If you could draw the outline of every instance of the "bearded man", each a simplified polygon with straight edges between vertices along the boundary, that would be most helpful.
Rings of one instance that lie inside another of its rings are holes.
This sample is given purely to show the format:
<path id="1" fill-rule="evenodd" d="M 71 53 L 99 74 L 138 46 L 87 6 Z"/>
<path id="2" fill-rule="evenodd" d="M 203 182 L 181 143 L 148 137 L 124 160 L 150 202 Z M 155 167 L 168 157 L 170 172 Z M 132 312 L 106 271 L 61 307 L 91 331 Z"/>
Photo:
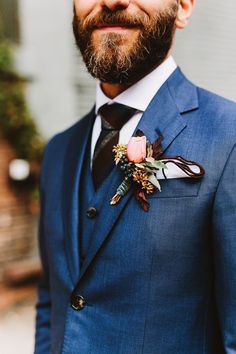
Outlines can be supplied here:
<path id="1" fill-rule="evenodd" d="M 211 354 L 236 353 L 236 151 L 236 108 L 235 104 L 197 87 L 187 80 L 171 56 L 174 36 L 177 29 L 183 29 L 187 24 L 194 6 L 195 0 L 74 0 L 74 14 L 73 27 L 75 38 L 89 72 L 98 80 L 95 106 L 89 114 L 72 127 L 52 139 L 46 148 L 41 177 L 42 207 L 40 229 L 40 241 L 43 270 L 38 297 L 35 354 L 41 354 Z"/>

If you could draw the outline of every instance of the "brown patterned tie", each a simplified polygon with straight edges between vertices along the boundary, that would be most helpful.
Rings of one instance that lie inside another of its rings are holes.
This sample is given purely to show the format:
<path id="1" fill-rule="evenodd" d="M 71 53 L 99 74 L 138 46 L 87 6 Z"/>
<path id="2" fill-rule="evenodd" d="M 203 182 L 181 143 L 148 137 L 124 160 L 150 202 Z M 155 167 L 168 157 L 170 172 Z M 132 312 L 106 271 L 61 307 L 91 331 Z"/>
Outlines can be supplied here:
<path id="1" fill-rule="evenodd" d="M 103 105 L 99 110 L 98 113 L 101 117 L 102 125 L 102 129 L 99 137 L 96 144 L 94 152 L 92 168 L 92 174 L 94 183 L 95 191 L 99 188 L 103 181 L 108 175 L 111 171 L 114 165 L 114 154 L 112 151 L 114 145 L 118 144 L 119 138 L 119 132 L 123 125 L 138 111 L 135 109 L 118 103 L 114 103 L 109 105 L 107 104 Z"/>

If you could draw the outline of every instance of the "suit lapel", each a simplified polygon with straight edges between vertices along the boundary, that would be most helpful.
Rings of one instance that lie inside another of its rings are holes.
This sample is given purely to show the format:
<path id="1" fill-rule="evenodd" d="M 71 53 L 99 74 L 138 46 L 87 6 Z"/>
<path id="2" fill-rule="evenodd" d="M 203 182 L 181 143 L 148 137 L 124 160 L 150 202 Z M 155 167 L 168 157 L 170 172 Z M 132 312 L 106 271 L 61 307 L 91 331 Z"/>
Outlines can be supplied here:
<path id="1" fill-rule="evenodd" d="M 86 148 L 91 131 L 94 119 L 94 108 L 74 130 L 67 149 L 65 157 L 64 172 L 63 200 L 63 212 L 65 232 L 65 246 L 69 268 L 69 269 L 73 284 L 75 284 L 78 279 L 79 273 L 79 253 L 78 232 L 79 210 L 79 186 L 82 167 Z"/>
<path id="2" fill-rule="evenodd" d="M 147 137 L 149 141 L 153 142 L 162 134 L 164 138 L 163 143 L 164 150 L 166 150 L 176 137 L 184 130 L 187 125 L 186 119 L 180 114 L 198 108 L 196 87 L 187 81 L 178 68 L 174 73 L 158 92 L 151 102 L 143 115 L 137 128 L 142 130 Z M 132 195 L 132 190 L 115 206 L 110 206 L 110 199 L 115 193 L 117 188 L 122 181 L 122 177 L 118 167 L 115 167 L 110 176 L 106 179 L 104 187 L 104 202 L 92 232 L 91 243 L 80 274 L 81 279 L 88 267 L 112 229 Z M 186 94 L 188 103 L 182 102 Z M 176 95 L 175 90 L 180 90 L 178 98 Z"/>
<path id="3" fill-rule="evenodd" d="M 162 143 L 163 151 L 165 151 L 173 141 L 187 126 L 187 119 L 181 114 L 194 110 L 198 108 L 198 100 L 196 87 L 187 80 L 179 69 L 179 67 L 171 76 L 156 94 L 145 112 L 136 129 L 142 130 L 152 144 L 161 134 L 164 138 Z"/>
<path id="4" fill-rule="evenodd" d="M 163 136 L 163 140 L 162 145 L 164 152 L 172 142 L 182 131 L 187 125 L 186 120 L 182 117 L 170 95 L 169 90 L 167 85 L 164 85 L 157 96 L 153 100 L 144 114 L 138 125 L 136 130 L 141 129 L 147 137 L 148 140 L 152 143 L 161 135 Z"/>

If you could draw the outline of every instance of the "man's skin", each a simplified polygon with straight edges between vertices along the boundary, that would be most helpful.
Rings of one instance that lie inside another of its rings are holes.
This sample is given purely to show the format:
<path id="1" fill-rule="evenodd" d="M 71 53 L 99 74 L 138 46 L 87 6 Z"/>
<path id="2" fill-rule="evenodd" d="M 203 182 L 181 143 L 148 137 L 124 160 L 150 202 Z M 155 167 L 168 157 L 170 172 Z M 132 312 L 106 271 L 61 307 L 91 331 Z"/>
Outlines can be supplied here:
<path id="1" fill-rule="evenodd" d="M 94 16 L 105 8 L 107 8 L 111 11 L 114 11 L 121 8 L 131 15 L 137 14 L 143 12 L 150 18 L 155 15 L 158 11 L 167 9 L 174 0 L 74 0 L 74 5 L 77 17 L 84 20 Z M 139 29 L 126 27 L 118 23 L 117 26 L 103 26 L 93 31 L 92 38 L 95 46 L 99 46 L 102 36 L 107 35 L 112 32 L 122 34 L 124 41 L 120 50 L 124 51 L 129 51 L 129 49 L 137 39 Z M 179 3 L 178 14 L 175 23 L 177 29 L 183 29 L 187 26 L 189 18 L 190 18 L 195 4 L 195 0 L 180 0 Z M 104 92 L 108 97 L 113 98 L 115 97 L 125 90 L 130 85 L 124 84 L 104 82 L 101 84 Z M 142 76 L 145 76 L 145 71 Z M 171 53 L 171 49 L 169 54 Z"/>

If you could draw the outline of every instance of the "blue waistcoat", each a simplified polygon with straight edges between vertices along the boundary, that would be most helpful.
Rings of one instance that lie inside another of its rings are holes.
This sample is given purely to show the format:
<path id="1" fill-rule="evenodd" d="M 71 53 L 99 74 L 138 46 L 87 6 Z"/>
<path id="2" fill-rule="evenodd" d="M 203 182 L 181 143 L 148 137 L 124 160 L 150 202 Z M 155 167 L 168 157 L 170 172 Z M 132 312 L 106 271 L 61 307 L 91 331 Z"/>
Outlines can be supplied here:
<path id="1" fill-rule="evenodd" d="M 106 179 L 99 188 L 97 192 L 95 190 L 92 178 L 91 167 L 91 138 L 89 138 L 83 163 L 82 173 L 81 175 L 79 191 L 80 208 L 79 213 L 79 231 L 78 229 L 79 244 L 80 266 L 81 266 L 88 250 L 93 237 L 92 231 L 96 222 L 97 217 L 104 201 L 104 194 L 106 193 L 108 185 Z"/>

